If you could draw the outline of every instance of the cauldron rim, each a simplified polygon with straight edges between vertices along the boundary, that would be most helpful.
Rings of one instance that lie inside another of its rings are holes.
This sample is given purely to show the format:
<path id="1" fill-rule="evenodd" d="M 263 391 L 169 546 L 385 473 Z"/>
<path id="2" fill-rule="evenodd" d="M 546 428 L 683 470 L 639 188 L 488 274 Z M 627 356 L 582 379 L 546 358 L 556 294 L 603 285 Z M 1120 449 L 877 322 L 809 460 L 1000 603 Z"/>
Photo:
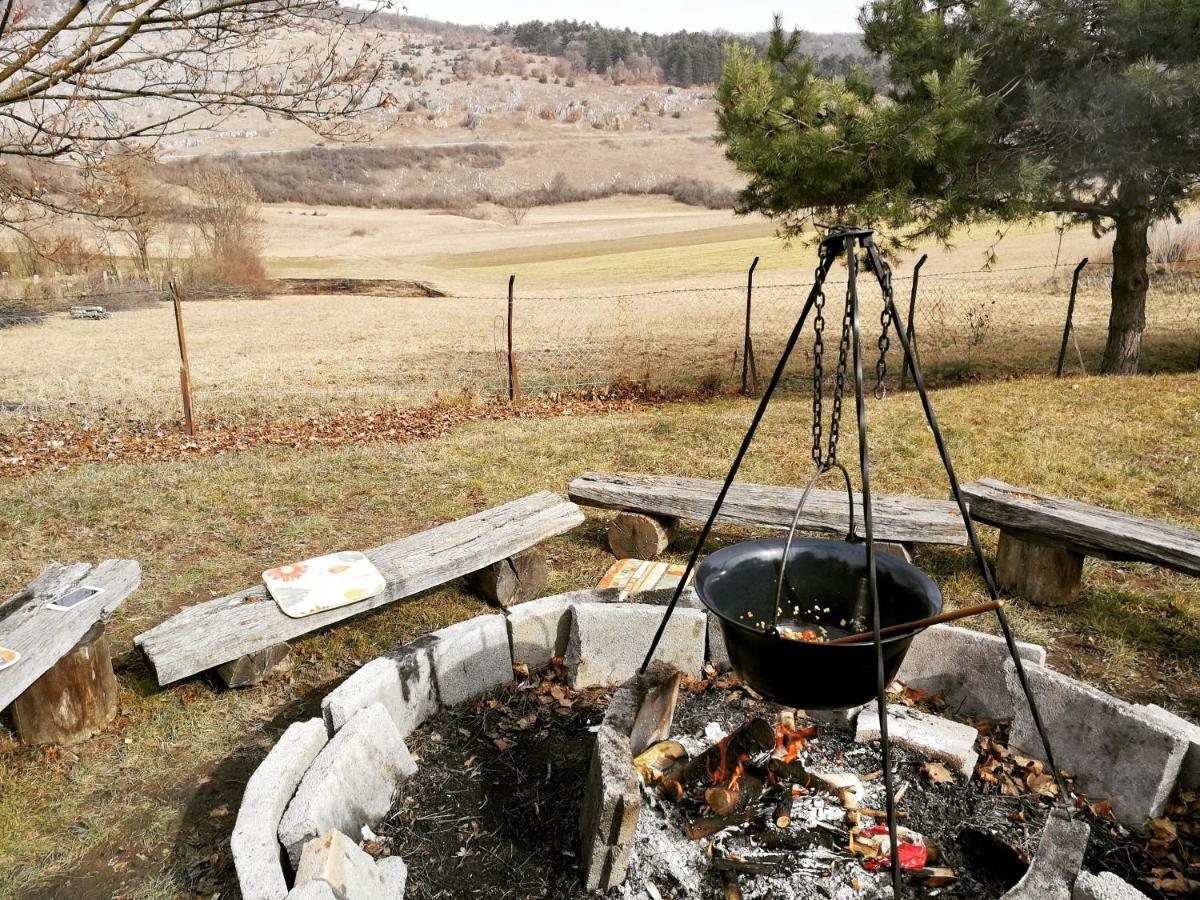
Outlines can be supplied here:
<path id="1" fill-rule="evenodd" d="M 782 537 L 772 537 L 730 544 L 707 555 L 697 567 L 694 582 L 696 592 L 706 609 L 725 623 L 749 635 L 764 636 L 763 630 L 751 627 L 731 617 L 713 605 L 707 596 L 702 576 L 710 561 L 729 551 L 751 545 L 764 547 L 777 546 L 781 555 L 787 540 Z M 921 580 L 926 582 L 936 600 L 935 614 L 943 608 L 944 599 L 936 583 L 927 573 L 902 558 L 876 550 L 876 570 L 891 568 L 914 573 Z M 792 541 L 792 553 L 814 546 L 825 547 L 835 544 L 850 546 L 864 546 L 841 539 L 816 537 L 808 538 L 796 538 Z M 917 628 L 883 638 L 879 642 L 884 645 L 910 640 L 927 628 Z M 817 642 L 822 648 L 850 651 L 875 645 L 871 640 L 857 643 L 837 644 Z"/>

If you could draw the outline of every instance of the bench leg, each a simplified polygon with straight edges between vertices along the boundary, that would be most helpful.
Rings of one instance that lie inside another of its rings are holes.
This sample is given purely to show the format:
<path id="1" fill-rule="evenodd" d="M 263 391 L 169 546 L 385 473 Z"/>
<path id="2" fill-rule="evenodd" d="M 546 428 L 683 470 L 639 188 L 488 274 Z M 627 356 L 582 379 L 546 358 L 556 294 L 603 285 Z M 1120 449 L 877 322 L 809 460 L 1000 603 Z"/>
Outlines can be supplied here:
<path id="1" fill-rule="evenodd" d="M 609 548 L 618 559 L 629 558 L 647 560 L 655 559 L 668 548 L 674 536 L 677 519 L 627 511 L 623 511 L 614 518 L 608 529 Z"/>
<path id="2" fill-rule="evenodd" d="M 290 646 L 284 642 L 243 656 L 217 667 L 217 675 L 228 688 L 237 688 L 258 684 L 274 671 L 283 667 L 284 662 L 290 654 Z"/>
<path id="3" fill-rule="evenodd" d="M 533 547 L 477 571 L 467 576 L 468 585 L 491 604 L 506 608 L 514 604 L 534 599 L 541 595 L 548 581 L 549 567 L 546 556 L 540 548 Z"/>
<path id="4" fill-rule="evenodd" d="M 1080 598 L 1083 555 L 1067 548 L 1036 543 L 1002 530 L 1000 535 L 996 566 L 996 577 L 999 585 L 1013 594 L 1039 605 L 1060 606 L 1073 604 Z"/>
<path id="5" fill-rule="evenodd" d="M 105 728 L 117 714 L 117 686 L 104 624 L 98 621 L 70 651 L 19 696 L 11 705 L 17 734 L 24 743 L 69 745 L 84 741 Z"/>

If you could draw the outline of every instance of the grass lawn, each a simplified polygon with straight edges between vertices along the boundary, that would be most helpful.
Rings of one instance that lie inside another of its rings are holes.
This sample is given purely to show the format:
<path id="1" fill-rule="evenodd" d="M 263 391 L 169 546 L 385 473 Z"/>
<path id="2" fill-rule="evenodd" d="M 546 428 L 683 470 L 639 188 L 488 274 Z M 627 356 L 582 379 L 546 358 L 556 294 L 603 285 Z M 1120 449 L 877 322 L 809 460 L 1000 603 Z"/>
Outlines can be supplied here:
<path id="1" fill-rule="evenodd" d="M 131 637 L 185 605 L 245 587 L 267 566 L 337 549 L 368 547 L 545 487 L 562 491 L 571 477 L 589 468 L 720 477 L 753 410 L 749 400 L 670 404 L 629 413 L 471 423 L 435 440 L 302 450 L 259 449 L 202 460 L 94 465 L 0 482 L 0 592 L 10 595 L 50 561 L 132 556 L 143 563 L 143 582 L 109 629 L 121 686 L 121 716 L 111 731 L 75 749 L 29 749 L 0 734 L 0 896 L 138 897 L 236 895 L 228 839 L 246 778 L 287 723 L 316 713 L 321 696 L 363 662 L 419 633 L 486 611 L 484 605 L 454 583 L 294 644 L 292 668 L 251 689 L 224 692 L 204 677 L 160 690 L 131 648 Z M 934 401 L 963 481 L 984 475 L 1200 529 L 1200 375 L 1113 379 L 1017 381 L 939 391 Z M 1088 562 L 1083 600 L 1071 609 L 1037 610 L 1017 601 L 1009 606 L 1019 636 L 1047 644 L 1056 667 L 1131 700 L 1158 702 L 1194 718 L 1200 713 L 1200 582 L 1142 565 Z M 873 478 L 877 491 L 946 496 L 946 486 L 915 397 L 908 393 L 871 405 Z M 742 472 L 744 479 L 798 484 L 809 476 L 809 410 L 799 399 L 776 404 Z M 590 514 L 587 526 L 549 543 L 553 592 L 593 585 L 611 561 L 603 542 L 604 516 Z M 951 606 L 978 602 L 982 593 L 964 549 L 918 549 L 916 562 L 936 576 Z M 846 428 L 842 455 L 855 460 L 853 428 Z M 680 558 L 696 535 L 693 527 L 672 554 Z M 733 541 L 744 535 L 725 529 L 717 539 Z"/>

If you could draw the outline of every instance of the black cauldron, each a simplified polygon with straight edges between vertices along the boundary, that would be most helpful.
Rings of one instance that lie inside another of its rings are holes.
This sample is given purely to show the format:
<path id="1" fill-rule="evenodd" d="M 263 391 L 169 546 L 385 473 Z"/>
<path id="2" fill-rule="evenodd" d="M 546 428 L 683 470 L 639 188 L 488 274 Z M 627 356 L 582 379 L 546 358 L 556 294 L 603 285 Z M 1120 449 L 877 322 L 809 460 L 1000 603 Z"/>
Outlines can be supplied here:
<path id="1" fill-rule="evenodd" d="M 802 709 L 843 709 L 866 703 L 877 696 L 875 643 L 871 640 L 850 644 L 833 644 L 786 639 L 770 631 L 785 538 L 775 538 L 732 544 L 707 556 L 696 569 L 695 588 L 704 605 L 718 617 L 733 669 L 756 691 L 781 704 Z M 867 612 L 866 627 L 871 627 L 869 598 L 864 606 L 867 558 L 865 545 L 830 539 L 793 539 L 787 562 L 779 621 L 780 631 L 811 627 L 829 627 L 829 638 L 847 632 L 856 615 Z M 897 556 L 877 551 L 876 567 L 882 627 L 936 616 L 942 609 L 941 593 L 929 576 Z M 886 683 L 894 679 L 917 630 L 882 639 Z"/>

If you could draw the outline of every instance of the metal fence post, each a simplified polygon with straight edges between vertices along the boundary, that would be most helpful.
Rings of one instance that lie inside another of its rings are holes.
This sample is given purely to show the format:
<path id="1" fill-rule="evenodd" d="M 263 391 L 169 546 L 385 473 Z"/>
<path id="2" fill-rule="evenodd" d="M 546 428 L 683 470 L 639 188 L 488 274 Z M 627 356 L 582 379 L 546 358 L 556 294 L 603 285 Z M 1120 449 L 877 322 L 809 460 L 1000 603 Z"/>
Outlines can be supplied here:
<path id="1" fill-rule="evenodd" d="M 177 285 L 173 280 L 170 285 L 177 328 L 177 336 L 181 359 L 180 378 L 184 417 L 186 430 L 189 436 L 194 436 L 195 432 L 192 411 L 192 401 L 190 375 L 190 366 L 182 314 L 180 293 Z"/>
<path id="2" fill-rule="evenodd" d="M 747 394 L 752 379 L 755 391 L 757 391 L 758 382 L 753 350 L 751 331 L 753 283 L 754 273 L 760 258 L 755 256 L 748 271 L 747 278 L 745 320 L 741 390 L 743 394 Z"/>
<path id="3" fill-rule="evenodd" d="M 516 356 L 514 350 L 513 324 L 514 306 L 514 293 L 515 275 L 510 275 L 508 283 L 507 310 L 507 346 L 508 368 L 508 391 L 510 401 L 520 399 L 520 391 Z"/>
<path id="4" fill-rule="evenodd" d="M 917 297 L 920 271 L 928 258 L 928 254 L 923 254 L 915 265 L 913 271 L 911 288 L 906 327 L 906 334 L 910 347 L 912 347 L 914 356 L 917 356 L 915 334 L 915 306 Z M 902 364 L 901 371 L 900 391 L 906 390 L 909 367 Z"/>
<path id="5" fill-rule="evenodd" d="M 1068 341 L 1072 328 L 1073 312 L 1075 307 L 1078 285 L 1081 272 L 1089 260 L 1085 256 L 1075 268 L 1073 274 L 1069 300 L 1057 364 L 1056 373 L 1056 378 L 1062 377 Z"/>

